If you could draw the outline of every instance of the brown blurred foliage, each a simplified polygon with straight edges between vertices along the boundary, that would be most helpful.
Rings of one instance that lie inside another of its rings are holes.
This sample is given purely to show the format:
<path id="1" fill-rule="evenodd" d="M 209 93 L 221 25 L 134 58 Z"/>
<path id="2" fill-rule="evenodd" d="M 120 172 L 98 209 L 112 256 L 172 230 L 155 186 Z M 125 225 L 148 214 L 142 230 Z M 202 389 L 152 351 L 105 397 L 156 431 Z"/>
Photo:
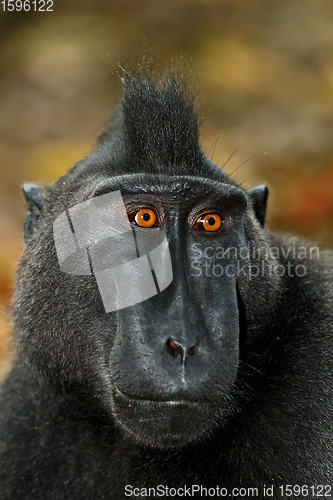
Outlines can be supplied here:
<path id="1" fill-rule="evenodd" d="M 0 12 L 0 329 L 0 373 L 8 369 L 8 349 L 9 313 L 15 264 L 22 250 L 22 232 L 24 208 L 19 186 L 26 181 L 49 183 L 65 172 L 72 164 L 90 151 L 111 110 L 119 101 L 120 89 L 115 69 L 122 60 L 132 60 L 134 65 L 142 60 L 142 53 L 152 47 L 157 64 L 184 58 L 188 60 L 200 95 L 200 111 L 205 117 L 202 127 L 202 143 L 205 150 L 215 161 L 247 186 L 265 182 L 272 188 L 268 222 L 272 228 L 296 232 L 333 248 L 333 3 L 329 0 L 252 1 L 242 0 L 200 0 L 98 1 L 88 0 L 68 2 L 55 0 L 53 12 Z"/>

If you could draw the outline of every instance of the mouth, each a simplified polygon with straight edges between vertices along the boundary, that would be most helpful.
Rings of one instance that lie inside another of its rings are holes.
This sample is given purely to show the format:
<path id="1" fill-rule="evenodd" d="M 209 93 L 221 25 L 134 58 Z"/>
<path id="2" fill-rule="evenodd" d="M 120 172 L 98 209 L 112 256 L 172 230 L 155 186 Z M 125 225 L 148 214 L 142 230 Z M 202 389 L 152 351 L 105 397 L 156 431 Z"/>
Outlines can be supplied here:
<path id="1" fill-rule="evenodd" d="M 193 408 L 206 406 L 206 404 L 192 401 L 182 398 L 168 399 L 164 400 L 152 399 L 144 399 L 146 398 L 139 399 L 129 396 L 125 394 L 116 387 L 114 389 L 114 398 L 118 398 L 123 403 L 127 403 L 130 408 L 134 405 L 140 406 L 148 408 L 151 407 L 157 409 L 189 409 Z"/>
<path id="2" fill-rule="evenodd" d="M 116 421 L 129 437 L 135 440 L 137 443 L 159 448 L 165 448 L 180 447 L 196 440 L 212 426 L 214 419 L 214 412 L 212 407 L 209 403 L 194 401 L 190 401 L 182 396 L 178 398 L 173 395 L 171 398 L 163 401 L 155 399 L 140 399 L 125 394 L 116 387 L 114 387 L 113 396 L 113 413 Z"/>

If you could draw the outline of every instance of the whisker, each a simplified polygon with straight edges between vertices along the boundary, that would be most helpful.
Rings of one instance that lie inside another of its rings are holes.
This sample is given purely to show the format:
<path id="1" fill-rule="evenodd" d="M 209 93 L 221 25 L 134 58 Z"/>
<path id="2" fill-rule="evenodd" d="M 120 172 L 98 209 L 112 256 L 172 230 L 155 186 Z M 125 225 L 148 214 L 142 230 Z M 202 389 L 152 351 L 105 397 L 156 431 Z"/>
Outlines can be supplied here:
<path id="1" fill-rule="evenodd" d="M 230 155 L 224 163 L 222 164 L 220 168 L 223 168 L 233 157 L 238 152 L 239 148 L 239 146 L 237 146 Z"/>
<path id="2" fill-rule="evenodd" d="M 241 164 L 234 170 L 229 174 L 232 175 L 238 170 L 245 164 L 254 158 L 258 157 L 259 156 L 269 154 L 266 152 L 262 152 L 264 153 L 258 153 L 252 156 L 246 160 Z"/>
<path id="3" fill-rule="evenodd" d="M 219 134 L 217 138 L 216 139 L 208 152 L 207 156 L 210 157 L 211 155 L 211 160 L 212 162 L 215 154 L 216 146 L 218 142 L 222 135 L 223 134 Z M 212 156 L 211 154 L 212 151 Z"/>

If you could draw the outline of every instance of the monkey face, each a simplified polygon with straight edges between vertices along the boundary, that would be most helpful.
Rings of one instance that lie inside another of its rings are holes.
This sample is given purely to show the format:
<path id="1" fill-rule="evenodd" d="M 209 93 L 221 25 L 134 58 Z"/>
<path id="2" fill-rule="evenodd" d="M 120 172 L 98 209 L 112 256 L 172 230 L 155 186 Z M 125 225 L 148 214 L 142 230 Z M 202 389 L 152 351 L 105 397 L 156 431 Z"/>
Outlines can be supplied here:
<path id="1" fill-rule="evenodd" d="M 108 374 L 111 392 L 111 408 L 118 424 L 137 441 L 162 447 L 180 446 L 198 438 L 214 426 L 217 416 L 223 417 L 229 410 L 232 386 L 237 372 L 239 352 L 239 311 L 237 293 L 237 274 L 238 250 L 245 244 L 243 221 L 247 205 L 245 194 L 237 187 L 197 178 L 169 178 L 163 175 L 153 188 L 147 176 L 146 183 L 140 178 L 140 187 L 134 174 L 120 190 L 114 191 L 108 183 L 99 187 L 94 197 L 71 208 L 57 217 L 54 223 L 54 237 L 60 269 L 76 279 L 77 275 L 91 275 L 95 277 L 105 314 L 115 314 L 116 330 L 108 362 Z"/>

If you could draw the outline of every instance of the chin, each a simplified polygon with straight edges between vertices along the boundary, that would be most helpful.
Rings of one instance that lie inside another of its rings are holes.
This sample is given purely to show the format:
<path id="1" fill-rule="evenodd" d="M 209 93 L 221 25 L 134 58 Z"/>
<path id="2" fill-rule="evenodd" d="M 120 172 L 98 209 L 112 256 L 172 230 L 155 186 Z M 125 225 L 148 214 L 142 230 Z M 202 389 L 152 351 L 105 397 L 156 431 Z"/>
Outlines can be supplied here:
<path id="1" fill-rule="evenodd" d="M 139 444 L 156 448 L 180 448 L 199 440 L 209 433 L 216 424 L 217 415 L 222 416 L 223 412 L 213 404 L 206 402 L 195 402 L 184 399 L 159 400 L 137 399 L 127 395 L 117 389 L 113 394 L 113 413 L 118 424 L 133 440 Z"/>

